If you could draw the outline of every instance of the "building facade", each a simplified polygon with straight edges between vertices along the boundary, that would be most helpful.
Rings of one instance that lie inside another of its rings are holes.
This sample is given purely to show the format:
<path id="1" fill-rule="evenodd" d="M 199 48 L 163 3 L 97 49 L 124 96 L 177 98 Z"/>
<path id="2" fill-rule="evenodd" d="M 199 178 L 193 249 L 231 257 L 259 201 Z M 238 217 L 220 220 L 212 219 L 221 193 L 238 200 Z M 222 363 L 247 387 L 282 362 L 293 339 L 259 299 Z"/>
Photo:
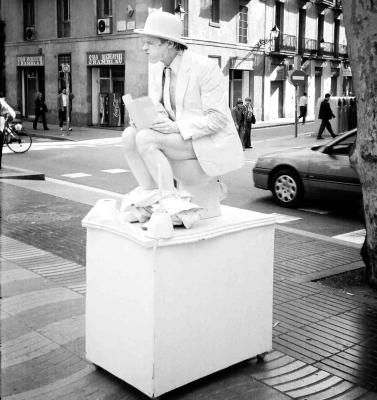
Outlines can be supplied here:
<path id="1" fill-rule="evenodd" d="M 48 119 L 50 123 L 57 121 L 57 96 L 62 89 L 69 86 L 74 95 L 72 118 L 74 125 L 124 126 L 129 122 L 120 97 L 125 93 L 131 93 L 134 98 L 144 95 L 148 92 L 148 60 L 141 50 L 142 38 L 133 32 L 134 28 L 142 28 L 149 13 L 159 9 L 175 13 L 183 19 L 184 36 L 191 50 L 211 58 L 220 65 L 228 82 L 229 106 L 233 106 L 237 98 L 251 97 L 258 121 L 293 117 L 295 89 L 289 82 L 289 72 L 294 69 L 303 69 L 307 75 L 300 92 L 306 91 L 309 96 L 309 116 L 314 114 L 316 100 L 327 92 L 337 95 L 347 95 L 352 93 L 352 75 L 348 66 L 347 46 L 342 18 L 342 8 L 339 0 L 252 0 L 248 1 L 204 0 L 24 0 L 0 2 L 1 18 L 5 23 L 4 62 L 5 87 L 1 88 L 10 103 L 17 108 L 24 117 L 34 116 L 34 99 L 38 90 L 44 94 L 49 110 Z M 19 20 L 23 22 L 16 24 L 10 22 Z"/>

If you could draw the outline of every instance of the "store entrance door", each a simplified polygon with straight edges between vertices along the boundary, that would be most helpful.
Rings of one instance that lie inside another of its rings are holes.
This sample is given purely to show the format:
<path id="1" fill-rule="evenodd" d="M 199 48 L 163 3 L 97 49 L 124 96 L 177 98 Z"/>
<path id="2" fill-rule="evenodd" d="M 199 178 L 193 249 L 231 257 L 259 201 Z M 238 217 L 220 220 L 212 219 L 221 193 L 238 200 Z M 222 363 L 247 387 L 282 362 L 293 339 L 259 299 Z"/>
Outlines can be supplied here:
<path id="1" fill-rule="evenodd" d="M 109 67 L 100 67 L 99 70 L 99 116 L 98 120 L 101 125 L 114 126 L 121 126 L 124 122 L 124 107 L 122 103 L 121 97 L 124 93 L 124 66 L 113 66 Z"/>
<path id="2" fill-rule="evenodd" d="M 35 112 L 35 104 L 34 102 L 38 91 L 44 95 L 44 72 L 43 68 L 38 67 L 34 68 L 25 68 L 23 73 L 24 85 L 24 91 L 23 95 L 25 100 L 25 110 L 23 110 L 23 114 L 29 117 L 34 116 Z"/>
<path id="3" fill-rule="evenodd" d="M 27 69 L 26 72 L 26 114 L 27 116 L 34 115 L 35 112 L 34 107 L 35 109 L 34 100 L 35 100 L 38 89 L 37 80 L 37 73 L 36 69 Z"/>
<path id="4" fill-rule="evenodd" d="M 284 117 L 283 106 L 283 96 L 284 82 L 282 81 L 271 81 L 271 85 L 270 110 L 270 119 L 282 118 Z"/>

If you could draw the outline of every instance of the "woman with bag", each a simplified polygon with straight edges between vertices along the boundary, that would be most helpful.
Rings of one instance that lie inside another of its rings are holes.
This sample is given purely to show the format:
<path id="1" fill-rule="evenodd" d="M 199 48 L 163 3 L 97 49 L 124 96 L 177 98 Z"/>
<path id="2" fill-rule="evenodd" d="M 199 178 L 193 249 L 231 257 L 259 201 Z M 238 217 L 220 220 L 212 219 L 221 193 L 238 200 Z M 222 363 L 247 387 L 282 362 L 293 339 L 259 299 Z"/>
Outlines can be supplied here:
<path id="1" fill-rule="evenodd" d="M 33 129 L 36 130 L 37 128 L 37 123 L 40 116 L 41 116 L 44 129 L 45 130 L 50 130 L 47 126 L 45 113 L 48 111 L 47 107 L 44 101 L 43 96 L 41 92 L 37 92 L 37 95 L 35 101 L 35 118 L 33 122 Z"/>
<path id="2" fill-rule="evenodd" d="M 245 97 L 245 106 L 244 104 L 245 109 L 244 126 L 245 132 L 243 136 L 243 147 L 246 148 L 252 148 L 251 143 L 251 134 L 252 124 L 255 124 L 256 120 L 253 111 L 253 107 L 251 103 L 251 98 L 247 97 L 246 99 Z"/>

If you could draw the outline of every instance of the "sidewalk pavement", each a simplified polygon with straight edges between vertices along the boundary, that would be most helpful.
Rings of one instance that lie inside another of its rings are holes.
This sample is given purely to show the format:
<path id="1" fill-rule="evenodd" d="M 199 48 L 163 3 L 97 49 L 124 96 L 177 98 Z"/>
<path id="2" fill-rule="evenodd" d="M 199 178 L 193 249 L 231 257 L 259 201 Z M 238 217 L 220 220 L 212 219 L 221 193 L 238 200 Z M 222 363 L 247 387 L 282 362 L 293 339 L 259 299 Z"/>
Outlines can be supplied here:
<path id="1" fill-rule="evenodd" d="M 85 254 L 86 236 L 80 222 L 98 199 L 111 196 L 118 199 L 118 195 L 80 185 L 49 180 L 33 180 L 7 179 L 0 181 L 1 218 L 0 247 L 2 308 L 1 315 L 2 364 L 1 395 L 3 400 L 64 400 L 104 400 L 147 399 L 140 392 L 103 370 L 97 368 L 85 359 Z M 283 400 L 287 399 L 314 400 L 377 400 L 377 302 L 375 297 L 332 289 L 322 284 L 317 279 L 363 267 L 358 247 L 329 238 L 295 229 L 286 224 L 277 224 L 275 239 L 274 280 L 273 350 L 261 364 L 254 358 L 173 391 L 161 397 L 168 399 L 224 399 Z M 253 260 L 245 260 L 252 268 Z"/>
<path id="2" fill-rule="evenodd" d="M 33 129 L 32 122 L 27 120 L 23 120 L 22 123 L 28 134 L 36 137 L 57 140 L 79 141 L 83 140 L 107 138 L 120 137 L 124 128 L 112 127 L 100 127 L 96 126 L 86 127 L 78 127 L 72 126 L 72 131 L 67 133 L 66 128 L 62 132 L 59 126 L 50 124 L 48 125 L 49 129 L 48 131 L 43 130 L 40 123 L 37 130 Z M 281 126 L 294 125 L 294 119 L 282 118 L 271 121 L 261 121 L 254 125 L 253 126 L 253 131 L 263 128 Z M 314 121 L 311 119 L 307 119 L 307 124 Z"/>
<path id="3" fill-rule="evenodd" d="M 123 128 L 113 128 L 91 127 L 80 127 L 72 126 L 72 131 L 67 133 L 67 132 L 64 126 L 64 131 L 61 131 L 59 125 L 48 124 L 49 130 L 45 131 L 39 123 L 36 131 L 35 129 L 34 131 L 32 122 L 25 119 L 22 123 L 24 128 L 28 134 L 35 137 L 56 140 L 81 141 L 84 140 L 120 137 L 123 131 Z"/>

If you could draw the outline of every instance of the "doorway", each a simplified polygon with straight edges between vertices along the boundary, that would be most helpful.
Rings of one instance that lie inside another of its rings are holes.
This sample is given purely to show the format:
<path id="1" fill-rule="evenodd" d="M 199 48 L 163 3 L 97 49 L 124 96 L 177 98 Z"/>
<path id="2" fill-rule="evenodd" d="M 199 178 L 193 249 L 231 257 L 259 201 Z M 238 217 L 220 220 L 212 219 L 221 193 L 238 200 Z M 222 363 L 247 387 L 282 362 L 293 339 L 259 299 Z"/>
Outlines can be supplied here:
<path id="1" fill-rule="evenodd" d="M 92 122 L 94 125 L 115 126 L 120 126 L 124 124 L 124 106 L 120 97 L 125 93 L 125 69 L 123 65 L 121 66 L 112 66 L 96 68 L 92 68 Z"/>
<path id="2" fill-rule="evenodd" d="M 35 103 L 34 103 L 37 93 L 37 92 L 41 92 L 44 97 L 45 86 L 44 83 L 44 67 L 36 67 L 34 68 L 23 68 L 21 74 L 22 78 L 22 102 L 23 106 L 22 113 L 23 116 L 30 117 L 34 116 L 35 112 Z"/>
<path id="3" fill-rule="evenodd" d="M 271 85 L 270 108 L 270 119 L 282 118 L 284 117 L 283 102 L 283 98 L 284 81 L 271 81 Z"/>

